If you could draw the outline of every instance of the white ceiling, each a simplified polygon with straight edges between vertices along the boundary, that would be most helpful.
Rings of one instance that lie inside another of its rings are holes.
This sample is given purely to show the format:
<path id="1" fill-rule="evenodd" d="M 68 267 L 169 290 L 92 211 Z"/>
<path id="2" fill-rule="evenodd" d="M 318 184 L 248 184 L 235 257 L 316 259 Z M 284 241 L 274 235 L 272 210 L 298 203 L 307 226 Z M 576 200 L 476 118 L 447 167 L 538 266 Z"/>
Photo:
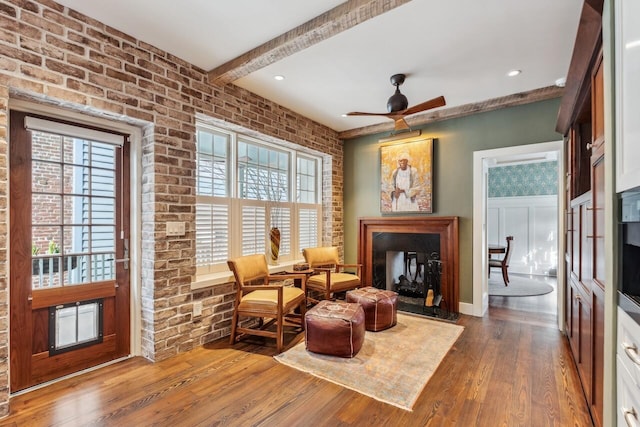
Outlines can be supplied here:
<path id="1" fill-rule="evenodd" d="M 238 85 L 338 131 L 342 131 L 389 121 L 379 117 L 341 117 L 348 111 L 386 112 L 386 102 L 394 90 L 389 81 L 391 74 L 406 73 L 408 78 L 401 88 L 411 106 L 443 94 L 448 108 L 550 86 L 567 74 L 583 0 L 414 0 L 235 81 Z M 244 0 L 224 1 L 198 0 L 111 0 L 107 1 L 57 0 L 56 1 L 170 53 L 208 71 L 341 4 L 341 0 Z M 519 77 L 507 77 L 505 73 L 513 69 L 523 70 Z M 273 80 L 275 75 L 285 75 L 285 81 Z"/>

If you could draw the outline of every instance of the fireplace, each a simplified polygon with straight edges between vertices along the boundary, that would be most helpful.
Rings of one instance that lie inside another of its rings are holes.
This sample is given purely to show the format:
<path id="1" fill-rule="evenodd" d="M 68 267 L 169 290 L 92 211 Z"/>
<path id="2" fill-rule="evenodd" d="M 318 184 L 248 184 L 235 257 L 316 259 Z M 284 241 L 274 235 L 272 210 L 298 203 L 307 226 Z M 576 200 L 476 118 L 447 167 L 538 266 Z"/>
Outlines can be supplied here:
<path id="1" fill-rule="evenodd" d="M 458 249 L 458 217 L 384 217 L 380 218 L 363 218 L 359 220 L 358 262 L 363 265 L 363 283 L 379 288 L 393 290 L 399 293 L 399 309 L 430 316 L 451 319 L 457 318 L 459 298 L 458 277 L 459 254 Z"/>

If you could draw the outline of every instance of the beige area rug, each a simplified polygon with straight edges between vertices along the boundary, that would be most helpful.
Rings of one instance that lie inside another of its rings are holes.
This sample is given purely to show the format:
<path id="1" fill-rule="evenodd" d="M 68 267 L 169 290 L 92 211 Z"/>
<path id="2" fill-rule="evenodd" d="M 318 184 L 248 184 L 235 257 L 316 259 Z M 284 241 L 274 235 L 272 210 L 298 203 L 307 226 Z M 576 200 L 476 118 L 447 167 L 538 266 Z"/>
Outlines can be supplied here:
<path id="1" fill-rule="evenodd" d="M 414 404 L 429 379 L 462 332 L 464 328 L 458 325 L 425 319 L 424 317 L 398 313 L 396 326 L 386 330 L 377 332 L 366 332 L 365 341 L 361 350 L 354 358 L 341 358 L 308 352 L 303 341 L 282 354 L 274 356 L 277 361 L 294 368 L 353 390 L 383 402 L 411 411 Z"/>

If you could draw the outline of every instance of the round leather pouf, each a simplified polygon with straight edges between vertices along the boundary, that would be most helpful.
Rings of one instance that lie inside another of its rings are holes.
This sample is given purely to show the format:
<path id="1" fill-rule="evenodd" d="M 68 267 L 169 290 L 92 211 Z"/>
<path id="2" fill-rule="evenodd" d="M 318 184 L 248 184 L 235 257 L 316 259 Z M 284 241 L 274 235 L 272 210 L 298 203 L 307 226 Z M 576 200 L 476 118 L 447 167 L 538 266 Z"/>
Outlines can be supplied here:
<path id="1" fill-rule="evenodd" d="M 373 287 L 366 287 L 347 292 L 346 297 L 346 301 L 350 303 L 358 303 L 363 307 L 365 314 L 365 330 L 377 332 L 389 328 L 397 324 L 397 303 L 398 293 L 388 290 L 384 290 Z"/>
<path id="2" fill-rule="evenodd" d="M 323 300 L 308 311 L 305 316 L 305 337 L 306 349 L 311 352 L 350 358 L 355 356 L 361 348 L 364 342 L 365 332 L 365 315 L 362 307 L 358 304 Z"/>

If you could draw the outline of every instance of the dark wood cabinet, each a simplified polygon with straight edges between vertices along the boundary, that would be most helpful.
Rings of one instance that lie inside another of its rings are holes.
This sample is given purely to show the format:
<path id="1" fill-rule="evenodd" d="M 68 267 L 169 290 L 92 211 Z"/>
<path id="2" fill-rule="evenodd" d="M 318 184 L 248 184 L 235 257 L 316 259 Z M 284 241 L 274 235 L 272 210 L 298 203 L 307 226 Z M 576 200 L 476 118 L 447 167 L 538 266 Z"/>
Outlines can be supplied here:
<path id="1" fill-rule="evenodd" d="M 565 322 L 566 332 L 595 426 L 602 426 L 604 390 L 604 323 L 605 267 L 604 225 L 605 165 L 606 146 L 604 123 L 604 89 L 602 69 L 602 53 L 598 45 L 589 61 L 589 67 L 578 96 L 565 134 L 566 142 L 565 149 L 567 173 L 566 187 L 567 217 L 565 233 L 566 249 L 565 259 L 567 271 L 565 287 L 566 309 Z"/>

